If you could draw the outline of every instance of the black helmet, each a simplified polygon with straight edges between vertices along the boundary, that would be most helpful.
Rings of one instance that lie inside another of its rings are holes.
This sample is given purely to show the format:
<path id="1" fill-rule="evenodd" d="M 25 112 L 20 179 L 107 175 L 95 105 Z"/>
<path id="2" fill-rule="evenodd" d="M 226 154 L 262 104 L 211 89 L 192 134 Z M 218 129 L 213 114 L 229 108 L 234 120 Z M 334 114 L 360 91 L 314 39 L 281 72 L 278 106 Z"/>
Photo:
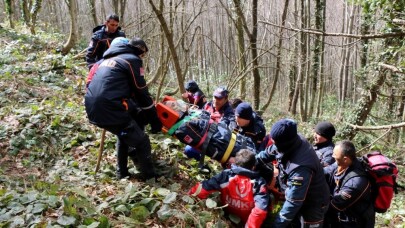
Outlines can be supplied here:
<path id="1" fill-rule="evenodd" d="M 193 80 L 191 80 L 187 82 L 185 86 L 185 88 L 188 92 L 189 91 L 193 93 L 196 92 L 199 88 L 197 83 Z"/>
<path id="2" fill-rule="evenodd" d="M 129 45 L 134 49 L 134 53 L 137 55 L 140 55 L 146 52 L 148 52 L 148 48 L 146 44 L 142 39 L 138 37 L 134 37 L 134 38 L 130 40 Z"/>

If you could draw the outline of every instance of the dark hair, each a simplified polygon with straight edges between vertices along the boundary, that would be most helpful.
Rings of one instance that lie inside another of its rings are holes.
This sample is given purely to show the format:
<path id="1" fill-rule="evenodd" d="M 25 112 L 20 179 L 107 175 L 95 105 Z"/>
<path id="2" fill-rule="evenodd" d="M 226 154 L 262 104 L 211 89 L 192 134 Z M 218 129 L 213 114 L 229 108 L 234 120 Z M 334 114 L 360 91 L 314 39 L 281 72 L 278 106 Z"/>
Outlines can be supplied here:
<path id="1" fill-rule="evenodd" d="M 119 20 L 119 16 L 117 14 L 111 13 L 113 14 L 109 14 L 106 18 L 106 21 L 113 20 L 117 21 L 117 22 L 121 21 Z"/>
<path id="2" fill-rule="evenodd" d="M 236 109 L 236 108 L 239 104 L 243 102 L 243 100 L 239 98 L 232 98 L 234 99 L 230 99 L 230 103 L 232 108 L 235 109 Z"/>
<path id="3" fill-rule="evenodd" d="M 342 151 L 342 155 L 350 158 L 352 161 L 356 159 L 356 149 L 354 145 L 351 141 L 347 140 L 344 140 L 337 143 L 336 146 L 340 146 Z"/>
<path id="4" fill-rule="evenodd" d="M 252 170 L 256 162 L 255 153 L 247 149 L 241 149 L 236 153 L 235 160 L 235 164 L 238 166 L 248 169 Z"/>

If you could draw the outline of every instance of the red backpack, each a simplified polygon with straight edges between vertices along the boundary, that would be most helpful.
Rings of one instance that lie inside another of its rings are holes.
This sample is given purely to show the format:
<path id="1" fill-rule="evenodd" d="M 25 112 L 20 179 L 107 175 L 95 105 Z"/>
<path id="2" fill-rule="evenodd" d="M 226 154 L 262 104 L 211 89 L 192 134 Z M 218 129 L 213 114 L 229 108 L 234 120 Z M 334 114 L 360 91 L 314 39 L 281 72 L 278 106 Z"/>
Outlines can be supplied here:
<path id="1" fill-rule="evenodd" d="M 391 204 L 394 194 L 397 194 L 397 186 L 396 179 L 398 174 L 398 170 L 396 165 L 389 159 L 380 152 L 374 151 L 362 156 L 361 160 L 370 180 L 371 186 L 372 195 L 374 202 L 375 211 L 379 213 L 383 213 L 387 211 Z"/>
<path id="2" fill-rule="evenodd" d="M 229 206 L 225 209 L 230 213 L 236 215 L 241 218 L 241 220 L 245 222 L 247 221 L 252 209 L 254 208 L 255 204 L 253 193 L 253 184 L 250 178 L 240 175 L 236 175 L 230 179 L 228 184 L 225 188 L 221 189 L 221 202 Z"/>

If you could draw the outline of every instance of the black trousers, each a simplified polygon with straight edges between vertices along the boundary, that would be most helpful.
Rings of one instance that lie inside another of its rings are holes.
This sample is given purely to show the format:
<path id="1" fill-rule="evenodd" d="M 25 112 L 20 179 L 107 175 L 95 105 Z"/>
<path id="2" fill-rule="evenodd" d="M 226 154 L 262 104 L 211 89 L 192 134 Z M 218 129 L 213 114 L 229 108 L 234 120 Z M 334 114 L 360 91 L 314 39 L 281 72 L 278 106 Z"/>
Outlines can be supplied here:
<path id="1" fill-rule="evenodd" d="M 140 172 L 143 177 L 147 179 L 155 177 L 155 171 L 153 165 L 151 154 L 151 148 L 150 141 L 148 135 L 144 131 L 144 127 L 139 126 L 136 121 L 133 120 L 127 124 L 122 125 L 118 126 L 114 126 L 104 127 L 107 131 L 109 131 L 117 136 L 117 142 L 116 146 L 117 154 L 117 177 L 124 177 L 129 175 L 128 168 L 128 157 L 130 157 L 138 167 Z M 131 146 L 131 151 L 128 150 Z"/>

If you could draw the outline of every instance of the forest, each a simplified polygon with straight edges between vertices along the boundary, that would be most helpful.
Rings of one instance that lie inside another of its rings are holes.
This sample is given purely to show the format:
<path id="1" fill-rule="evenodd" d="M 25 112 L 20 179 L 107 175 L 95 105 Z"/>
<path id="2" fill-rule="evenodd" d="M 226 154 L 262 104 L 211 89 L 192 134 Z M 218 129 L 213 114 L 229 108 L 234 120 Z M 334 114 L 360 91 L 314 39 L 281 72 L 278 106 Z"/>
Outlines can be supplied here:
<path id="1" fill-rule="evenodd" d="M 94 27 L 104 23 L 107 14 L 114 13 L 120 15 L 120 25 L 128 37 L 140 36 L 150 48 L 144 61 L 146 78 L 149 90 L 157 102 L 166 94 L 181 99 L 185 82 L 194 79 L 209 98 L 217 86 L 227 86 L 231 97 L 247 101 L 264 119 L 268 134 L 273 123 L 282 118 L 292 118 L 298 122 L 299 132 L 311 141 L 314 124 L 320 121 L 331 121 L 337 128 L 336 141 L 348 139 L 355 143 L 359 156 L 374 150 L 381 151 L 396 163 L 399 169 L 398 183 L 404 186 L 405 122 L 405 0 L 342 0 L 334 1 L 316 0 L 252 1 L 228 0 L 5 0 L 0 2 L 0 183 L 0 227 L 232 227 L 238 218 L 224 219 L 217 195 L 202 202 L 185 194 L 192 184 L 205 178 L 197 169 L 197 162 L 186 159 L 182 152 L 185 147 L 179 141 L 164 134 L 150 135 L 153 152 L 164 178 L 157 182 L 115 181 L 115 138 L 111 133 L 106 135 L 103 159 L 99 173 L 94 171 L 101 139 L 101 130 L 88 122 L 83 102 L 87 72 L 85 56 Z M 396 194 L 389 212 L 377 214 L 376 227 L 405 227 L 404 195 L 403 190 Z M 215 173 L 223 169 L 213 161 L 207 161 Z"/>

